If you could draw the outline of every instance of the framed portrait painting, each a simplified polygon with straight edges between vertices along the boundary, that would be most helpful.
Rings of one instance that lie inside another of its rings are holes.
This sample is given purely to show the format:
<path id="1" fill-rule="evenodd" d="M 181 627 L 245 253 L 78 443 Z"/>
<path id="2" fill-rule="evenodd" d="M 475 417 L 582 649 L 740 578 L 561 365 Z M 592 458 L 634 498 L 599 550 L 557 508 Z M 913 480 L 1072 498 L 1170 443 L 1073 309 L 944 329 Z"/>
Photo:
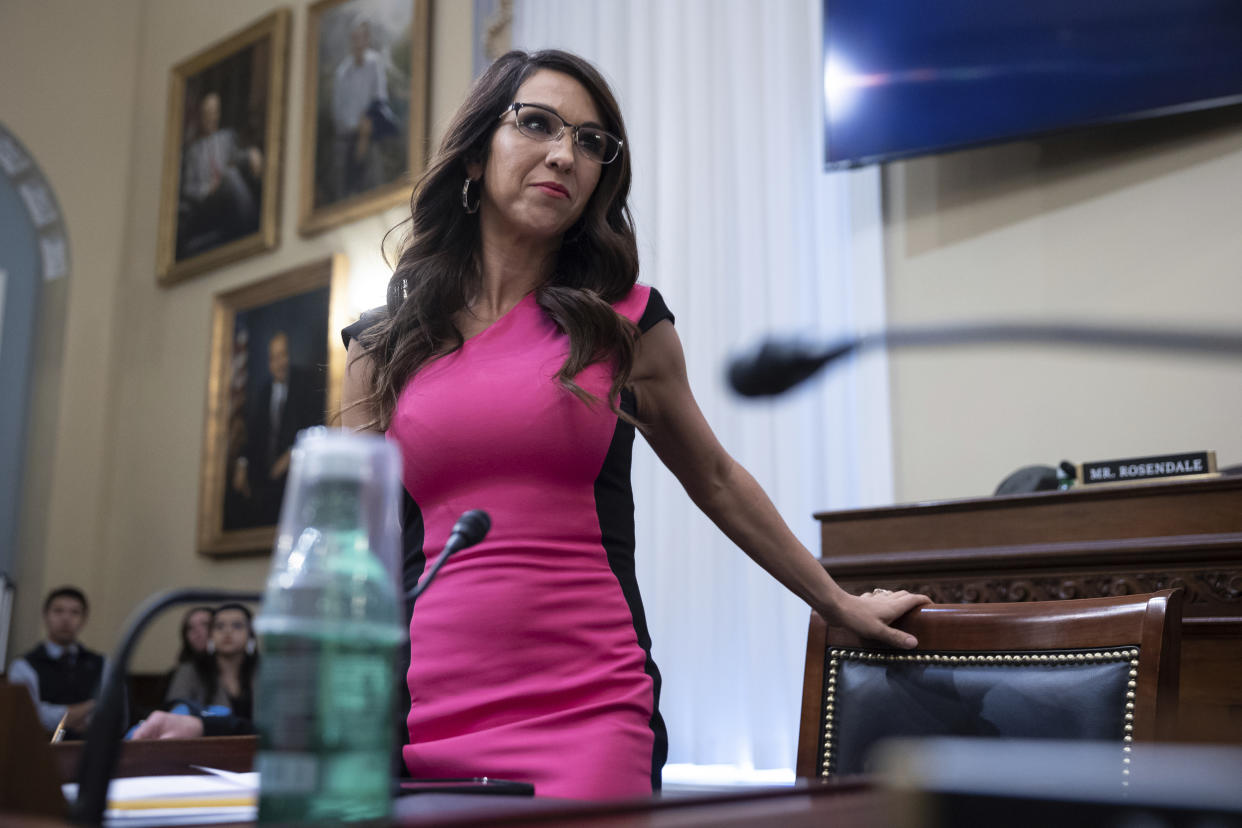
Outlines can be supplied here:
<path id="1" fill-rule="evenodd" d="M 175 66 L 170 80 L 157 245 L 157 275 L 161 284 L 169 284 L 276 246 L 278 239 L 279 198 L 290 16 L 288 9 L 281 9 Z"/>
<path id="2" fill-rule="evenodd" d="M 425 169 L 428 112 L 429 0 L 320 0 L 310 6 L 307 27 L 299 199 L 299 232 L 306 236 L 409 200 L 412 183 Z"/>
<path id="3" fill-rule="evenodd" d="M 342 305 L 348 266 L 341 255 L 273 275 L 256 283 L 218 294 L 214 300 L 206 423 L 200 488 L 199 551 L 205 555 L 220 555 L 271 552 L 294 440 L 301 429 L 332 423 L 339 405 L 346 353 L 337 332 L 347 324 Z"/>

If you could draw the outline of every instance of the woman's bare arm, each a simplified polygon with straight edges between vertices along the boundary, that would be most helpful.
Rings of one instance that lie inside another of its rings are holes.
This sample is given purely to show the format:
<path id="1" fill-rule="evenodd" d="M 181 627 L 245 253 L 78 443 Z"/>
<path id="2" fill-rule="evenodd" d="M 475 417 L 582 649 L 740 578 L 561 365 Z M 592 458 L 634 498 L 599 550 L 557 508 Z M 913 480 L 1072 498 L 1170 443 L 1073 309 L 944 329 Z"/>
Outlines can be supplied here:
<path id="1" fill-rule="evenodd" d="M 867 637 L 902 647 L 914 647 L 914 637 L 890 627 L 890 623 L 911 609 L 929 601 L 928 597 L 901 592 L 853 597 L 840 588 L 811 553 L 796 538 L 765 493 L 751 475 L 726 452 L 717 439 L 695 401 L 687 379 L 683 349 L 672 323 L 663 320 L 639 338 L 631 382 L 637 401 L 639 418 L 648 427 L 647 440 L 663 463 L 673 472 L 697 506 L 736 544 L 758 564 L 827 619 Z"/>

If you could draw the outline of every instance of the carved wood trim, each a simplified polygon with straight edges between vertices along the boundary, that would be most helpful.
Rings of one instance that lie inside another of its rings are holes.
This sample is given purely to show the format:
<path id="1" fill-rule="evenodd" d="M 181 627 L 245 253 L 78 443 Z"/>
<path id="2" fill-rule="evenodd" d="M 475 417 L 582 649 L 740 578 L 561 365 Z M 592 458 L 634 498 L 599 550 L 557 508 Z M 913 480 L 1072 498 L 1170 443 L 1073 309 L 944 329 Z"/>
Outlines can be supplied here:
<path id="1" fill-rule="evenodd" d="M 1242 569 L 1225 569 L 1155 572 L 1071 573 L 1033 574 L 1005 577 L 988 573 L 966 578 L 960 578 L 840 579 L 843 586 L 854 593 L 876 588 L 903 589 L 928 595 L 937 603 L 1024 602 L 1127 595 L 1177 588 L 1184 589 L 1186 610 L 1220 608 L 1235 616 L 1242 612 Z"/>

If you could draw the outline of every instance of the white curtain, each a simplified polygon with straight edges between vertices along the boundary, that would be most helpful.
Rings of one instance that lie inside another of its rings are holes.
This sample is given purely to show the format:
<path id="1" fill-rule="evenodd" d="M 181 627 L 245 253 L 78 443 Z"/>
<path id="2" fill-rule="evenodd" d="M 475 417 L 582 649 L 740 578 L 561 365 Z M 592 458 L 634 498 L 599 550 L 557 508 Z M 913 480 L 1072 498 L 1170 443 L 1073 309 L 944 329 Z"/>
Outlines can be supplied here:
<path id="1" fill-rule="evenodd" d="M 817 510 L 891 502 L 891 467 L 886 365 L 876 356 L 843 366 L 774 402 L 746 402 L 733 395 L 723 382 L 727 357 L 770 333 L 828 337 L 879 328 L 884 320 L 879 175 L 874 169 L 826 175 L 823 162 L 820 0 L 520 0 L 514 6 L 513 43 L 516 49 L 562 48 L 583 55 L 601 69 L 618 97 L 627 123 L 634 173 L 631 203 L 638 230 L 642 281 L 658 287 L 676 316 L 696 397 L 724 445 L 759 480 L 804 544 L 819 554 Z M 670 765 L 729 765 L 741 772 L 793 768 L 808 610 L 737 550 L 692 504 L 640 439 L 634 465 L 639 577 L 664 686 L 661 706 L 670 731 Z"/>

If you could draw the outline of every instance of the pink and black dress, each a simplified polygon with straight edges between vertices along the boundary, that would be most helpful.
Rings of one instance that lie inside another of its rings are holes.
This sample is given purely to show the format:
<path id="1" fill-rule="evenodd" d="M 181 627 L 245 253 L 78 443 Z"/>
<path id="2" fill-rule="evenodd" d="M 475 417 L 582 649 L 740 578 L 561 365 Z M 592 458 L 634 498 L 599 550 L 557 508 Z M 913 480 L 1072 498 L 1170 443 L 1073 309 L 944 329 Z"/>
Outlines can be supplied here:
<path id="1" fill-rule="evenodd" d="M 602 401 L 590 407 L 554 380 L 568 352 L 568 339 L 539 307 L 533 293 L 457 351 L 423 366 L 401 392 L 387 436 L 399 445 L 404 459 L 405 506 L 402 515 L 407 588 L 414 584 L 446 542 L 454 522 L 466 510 L 481 508 L 490 514 L 493 528 L 481 543 L 455 554 L 411 610 L 408 740 L 402 753 L 412 776 L 439 778 L 488 776 L 532 782 L 540 796 L 601 799 L 648 794 L 658 786 L 668 742 L 658 707 L 660 683 L 635 576 L 633 504 L 630 473 L 634 429 L 604 405 L 611 381 L 608 365 L 592 364 L 575 381 Z M 614 308 L 644 331 L 672 315 L 656 290 L 638 284 Z M 347 342 L 369 324 L 366 315 L 344 333 Z M 619 407 L 633 415 L 634 397 L 623 391 Z"/>

